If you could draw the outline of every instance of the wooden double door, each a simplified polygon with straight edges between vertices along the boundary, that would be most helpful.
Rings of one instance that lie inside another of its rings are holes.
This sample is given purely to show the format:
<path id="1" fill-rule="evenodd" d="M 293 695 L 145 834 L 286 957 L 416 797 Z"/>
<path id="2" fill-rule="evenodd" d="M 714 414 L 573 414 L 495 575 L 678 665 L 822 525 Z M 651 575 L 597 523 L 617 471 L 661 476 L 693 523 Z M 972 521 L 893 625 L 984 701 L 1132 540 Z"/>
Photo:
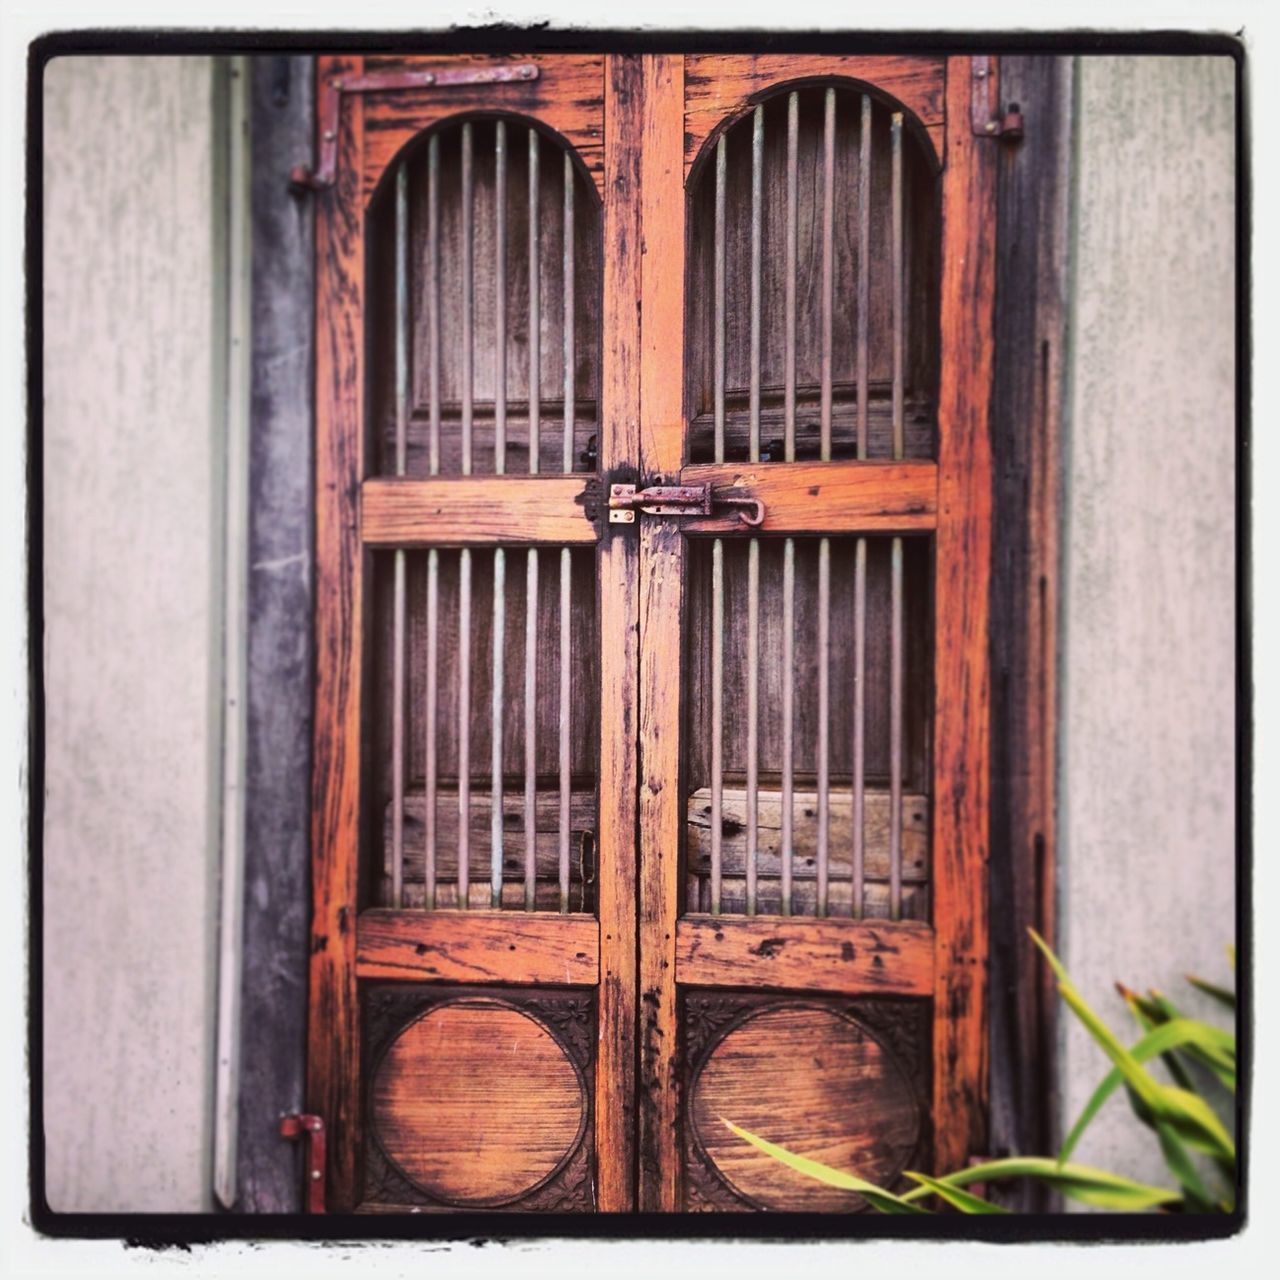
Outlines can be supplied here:
<path id="1" fill-rule="evenodd" d="M 317 217 L 316 711 L 308 1104 L 328 1128 L 326 1199 L 330 1211 L 860 1209 L 858 1197 L 805 1180 L 734 1136 L 724 1121 L 889 1186 L 908 1168 L 955 1166 L 983 1144 L 985 1096 L 990 344 L 993 285 L 994 59 L 720 55 L 323 57 L 318 74 Z"/>

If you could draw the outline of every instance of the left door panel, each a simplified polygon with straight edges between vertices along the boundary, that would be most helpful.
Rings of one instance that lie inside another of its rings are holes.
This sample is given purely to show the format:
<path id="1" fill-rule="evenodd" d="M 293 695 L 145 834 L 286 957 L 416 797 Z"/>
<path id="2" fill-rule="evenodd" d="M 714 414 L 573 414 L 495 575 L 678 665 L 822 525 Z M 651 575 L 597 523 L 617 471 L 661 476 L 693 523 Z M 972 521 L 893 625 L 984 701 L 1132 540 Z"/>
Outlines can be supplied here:
<path id="1" fill-rule="evenodd" d="M 632 1025 L 633 850 L 617 847 L 633 829 L 634 764 L 624 749 L 632 714 L 626 671 L 632 629 L 626 542 L 601 536 L 599 472 L 625 461 L 626 373 L 611 342 L 606 224 L 625 220 L 625 184 L 610 189 L 606 102 L 625 75 L 600 57 L 333 58 L 318 62 L 319 147 L 332 142 L 331 183 L 317 191 L 317 642 L 312 944 L 308 1057 L 309 1105 L 328 1125 L 327 1207 L 332 1211 L 571 1210 L 630 1207 L 630 1037 L 602 1036 L 602 1028 Z"/>

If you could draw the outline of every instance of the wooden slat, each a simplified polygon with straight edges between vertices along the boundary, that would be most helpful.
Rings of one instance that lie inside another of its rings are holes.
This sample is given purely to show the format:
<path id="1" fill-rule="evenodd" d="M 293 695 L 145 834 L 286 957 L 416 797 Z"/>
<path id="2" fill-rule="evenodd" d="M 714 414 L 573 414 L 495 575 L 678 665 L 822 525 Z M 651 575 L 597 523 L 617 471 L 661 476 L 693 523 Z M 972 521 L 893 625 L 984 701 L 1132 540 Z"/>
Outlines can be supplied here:
<path id="1" fill-rule="evenodd" d="M 520 984 L 595 985 L 598 975 L 599 951 L 599 925 L 592 915 L 516 914 L 517 928 L 510 911 L 416 912 L 373 909 L 361 913 L 356 930 L 358 977 L 423 981 Z"/>
<path id="2" fill-rule="evenodd" d="M 709 483 L 716 488 L 731 488 L 739 495 L 761 499 L 765 513 L 761 532 L 803 532 L 841 533 L 865 531 L 930 531 L 936 523 L 937 469 L 933 462 L 876 462 L 838 461 L 753 464 L 691 464 L 681 470 L 681 484 L 694 485 Z M 708 518 L 684 518 L 681 527 L 688 532 L 726 532 L 744 528 L 733 508 L 725 508 Z"/>
<path id="3" fill-rule="evenodd" d="M 745 110 L 757 96 L 775 85 L 809 77 L 837 77 L 873 84 L 878 92 L 896 99 L 915 116 L 937 159 L 940 153 L 944 111 L 945 61 L 940 58 L 783 53 L 775 54 L 709 54 L 686 57 L 687 104 L 684 141 L 684 162 L 686 176 L 708 140 L 725 124 Z"/>
<path id="4" fill-rule="evenodd" d="M 466 85 L 366 94 L 367 142 L 363 162 L 361 196 L 367 203 L 401 148 L 425 129 L 443 119 L 475 111 L 506 111 L 537 119 L 564 137 L 578 154 L 598 190 L 603 190 L 603 144 L 601 124 L 604 63 L 603 55 L 517 54 L 465 54 L 448 57 L 367 59 L 369 71 L 429 70 L 475 63 L 533 63 L 539 66 L 539 79 L 526 82 Z"/>
<path id="5" fill-rule="evenodd" d="M 931 927 L 913 922 L 882 923 L 850 920 L 685 915 L 678 923 L 676 933 L 676 980 L 683 985 L 805 990 L 855 994 L 931 995 L 934 990 L 934 939 Z"/>
<path id="6" fill-rule="evenodd" d="M 991 544 L 991 460 L 988 414 L 993 363 L 992 332 L 995 267 L 994 255 L 996 148 L 972 135 L 969 119 L 970 58 L 961 56 L 948 59 L 948 133 L 942 204 L 941 373 L 939 399 L 939 516 L 936 540 L 934 791 L 936 797 L 933 870 L 937 940 L 933 1094 L 936 1168 L 961 1168 L 968 1154 L 985 1149 L 988 1056 L 986 1007 L 989 721 L 989 589 Z"/>
<path id="7" fill-rule="evenodd" d="M 363 112 L 357 102 L 344 109 L 338 143 L 337 185 L 331 196 L 320 200 L 317 207 L 316 480 L 316 565 L 315 700 L 312 831 L 312 916 L 309 974 L 307 1109 L 323 1116 L 328 1130 L 327 1207 L 341 1212 L 355 1205 L 359 1112 L 359 1030 L 355 968 L 355 920 L 358 879 L 362 639 L 365 617 L 356 499 L 363 470 L 362 394 L 364 231 L 356 187 L 363 147 Z M 323 58 L 317 63 L 317 94 L 323 96 L 327 78 L 361 71 L 360 57 Z"/>
<path id="8" fill-rule="evenodd" d="M 602 696 L 599 771 L 600 794 L 607 798 L 598 818 L 598 909 L 600 941 L 595 1115 L 597 1204 L 601 1212 L 625 1212 L 635 1206 L 637 975 L 636 930 L 636 879 L 639 549 L 630 525 L 608 525 L 598 553 Z M 640 219 L 640 134 L 643 104 L 642 63 L 639 55 L 607 57 L 605 81 L 604 324 L 610 340 L 603 344 L 601 377 L 604 411 L 598 461 L 603 474 L 635 466 L 639 456 L 641 232 Z"/>
<path id="9" fill-rule="evenodd" d="M 363 542 L 370 546 L 480 546 L 500 544 L 592 544 L 598 539 L 594 519 L 600 490 L 596 477 L 513 475 L 420 480 L 377 478 L 366 480 L 361 488 Z"/>
<path id="10" fill-rule="evenodd" d="M 674 955 L 680 829 L 684 818 L 679 788 L 681 626 L 685 542 L 676 519 L 647 517 L 641 521 L 640 596 L 640 776 L 639 839 L 642 856 L 639 878 L 640 990 L 638 1208 L 672 1212 L 681 1207 L 678 1143 L 677 1005 Z M 643 58 L 644 101 L 641 170 L 643 308 L 640 358 L 641 418 L 640 462 L 646 476 L 673 475 L 679 468 L 683 445 L 682 421 L 684 296 L 685 196 L 681 160 L 684 97 L 682 57 L 650 56 Z"/>

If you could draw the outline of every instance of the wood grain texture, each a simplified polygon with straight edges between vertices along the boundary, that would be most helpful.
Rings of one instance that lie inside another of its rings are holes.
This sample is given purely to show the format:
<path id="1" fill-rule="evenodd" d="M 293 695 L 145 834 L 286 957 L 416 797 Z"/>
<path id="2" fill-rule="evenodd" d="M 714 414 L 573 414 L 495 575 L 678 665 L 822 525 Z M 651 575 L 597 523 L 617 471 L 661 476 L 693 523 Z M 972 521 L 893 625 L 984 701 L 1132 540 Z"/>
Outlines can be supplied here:
<path id="1" fill-rule="evenodd" d="M 639 1209 L 674 1212 L 681 1204 L 677 1137 L 678 1115 L 676 972 L 674 952 L 680 831 L 684 818 L 679 790 L 680 732 L 681 611 L 683 600 L 684 539 L 674 518 L 649 518 L 640 523 L 639 848 L 640 1033 L 638 1098 L 639 1142 Z M 683 366 L 685 199 L 680 159 L 684 93 L 682 58 L 649 55 L 643 59 L 642 243 L 641 423 L 640 460 L 645 476 L 673 475 L 679 468 L 683 443 L 681 370 Z"/>
<path id="2" fill-rule="evenodd" d="M 676 980 L 685 985 L 810 990 L 850 994 L 875 993 L 928 996 L 934 989 L 934 930 L 926 924 L 909 921 L 877 923 L 849 920 L 683 915 L 676 929 Z"/>
<path id="3" fill-rule="evenodd" d="M 625 1212 L 635 1206 L 637 977 L 636 914 L 639 550 L 627 526 L 607 526 L 599 549 L 602 706 L 599 769 L 600 795 L 607 798 L 598 819 L 599 864 L 598 905 L 600 943 L 595 1124 L 598 1174 L 597 1203 L 602 1212 Z M 639 458 L 641 249 L 640 183 L 643 82 L 640 56 L 610 56 L 605 60 L 604 323 L 610 339 L 602 348 L 601 474 L 631 479 Z"/>
<path id="4" fill-rule="evenodd" d="M 360 978 L 393 978 L 423 981 L 520 984 L 594 985 L 598 975 L 598 923 L 592 916 L 505 911 L 400 911 L 373 909 L 360 914 L 357 930 L 357 965 Z"/>
<path id="5" fill-rule="evenodd" d="M 475 63 L 515 62 L 537 64 L 541 72 L 537 81 L 489 84 L 367 94 L 368 140 L 361 177 L 361 197 L 368 202 L 399 152 L 423 130 L 448 118 L 475 112 L 503 111 L 535 120 L 562 136 L 574 149 L 598 189 L 602 189 L 604 164 L 602 130 L 604 77 L 603 55 L 523 54 L 466 54 L 441 57 L 371 57 L 366 60 L 367 71 L 426 70 Z"/>
<path id="6" fill-rule="evenodd" d="M 534 477 L 513 475 L 422 480 L 371 478 L 362 485 L 362 534 L 365 545 L 387 547 L 528 545 L 533 544 L 577 545 L 595 543 L 600 486 L 593 476 Z"/>
<path id="7" fill-rule="evenodd" d="M 736 116 L 774 86 L 807 79 L 828 79 L 834 77 L 864 85 L 879 97 L 899 103 L 916 119 L 936 158 L 941 154 L 941 130 L 944 119 L 945 59 L 939 58 L 780 53 L 776 54 L 697 54 L 686 58 L 687 102 L 684 143 L 684 161 L 686 176 L 710 140 Z"/>
<path id="8" fill-rule="evenodd" d="M 995 189 L 997 150 L 988 140 L 974 137 L 969 123 L 970 59 L 949 58 L 947 161 L 943 179 L 942 369 L 939 396 L 939 507 L 936 540 L 936 611 L 934 782 L 934 920 L 937 947 L 935 1003 L 934 1110 L 936 1167 L 944 1171 L 962 1166 L 968 1155 L 985 1149 L 988 1061 L 987 1039 L 989 751 L 989 599 L 992 509 L 989 409 L 993 356 Z"/>
<path id="9" fill-rule="evenodd" d="M 327 1191 L 330 1210 L 350 1210 L 355 1200 L 358 1127 L 359 1030 L 356 1001 L 355 957 L 358 874 L 361 695 L 365 612 L 358 516 L 358 486 L 363 473 L 362 391 L 364 235 L 356 188 L 363 149 L 363 118 L 358 101 L 342 112 L 336 186 L 317 198 L 316 489 L 316 557 L 315 712 L 312 825 L 312 900 L 307 1109 L 324 1117 L 329 1136 Z M 326 77 L 360 72 L 361 58 L 335 56 L 317 61 L 317 94 Z"/>
<path id="10" fill-rule="evenodd" d="M 682 468 L 680 483 L 690 485 L 710 483 L 716 489 L 732 490 L 734 496 L 758 498 L 764 504 L 764 522 L 759 531 L 769 533 L 915 532 L 932 530 L 936 521 L 937 469 L 933 462 L 860 462 L 852 461 L 751 464 L 692 464 Z M 744 526 L 732 507 L 707 518 L 682 518 L 681 527 L 689 533 L 718 533 L 743 532 Z"/>

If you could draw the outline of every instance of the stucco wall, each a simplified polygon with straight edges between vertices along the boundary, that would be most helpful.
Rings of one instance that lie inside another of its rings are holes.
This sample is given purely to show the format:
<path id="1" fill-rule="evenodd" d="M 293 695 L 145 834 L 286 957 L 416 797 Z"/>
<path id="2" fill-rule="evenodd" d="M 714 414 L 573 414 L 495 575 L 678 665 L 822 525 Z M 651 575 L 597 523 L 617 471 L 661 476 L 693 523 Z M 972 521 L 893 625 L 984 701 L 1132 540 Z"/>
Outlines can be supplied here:
<path id="1" fill-rule="evenodd" d="M 223 349 L 216 303 L 213 61 L 207 58 L 60 59 L 48 65 L 44 85 L 44 566 L 47 795 L 44 834 L 44 1100 L 48 1200 L 55 1210 L 200 1210 L 210 1206 L 209 1135 L 216 829 L 216 704 L 219 610 L 214 596 L 221 441 L 217 414 Z"/>
<path id="2" fill-rule="evenodd" d="M 1234 65 L 1226 58 L 1087 57 L 1079 60 L 1071 354 L 1069 365 L 1061 655 L 1060 933 L 1064 958 L 1079 987 L 1119 1028 L 1132 1026 L 1111 983 L 1160 987 L 1181 1001 L 1186 971 L 1221 979 L 1230 975 L 1224 950 L 1234 931 L 1234 196 Z M 1166 1181 L 1154 1143 L 1117 1096 L 1079 1150 L 1081 1160 Z M 1062 1070 L 1064 1120 L 1069 1125 L 1108 1066 L 1100 1052 L 1065 1013 Z M 1184 1006 L 1207 1013 L 1212 1006 L 1190 994 Z"/>

